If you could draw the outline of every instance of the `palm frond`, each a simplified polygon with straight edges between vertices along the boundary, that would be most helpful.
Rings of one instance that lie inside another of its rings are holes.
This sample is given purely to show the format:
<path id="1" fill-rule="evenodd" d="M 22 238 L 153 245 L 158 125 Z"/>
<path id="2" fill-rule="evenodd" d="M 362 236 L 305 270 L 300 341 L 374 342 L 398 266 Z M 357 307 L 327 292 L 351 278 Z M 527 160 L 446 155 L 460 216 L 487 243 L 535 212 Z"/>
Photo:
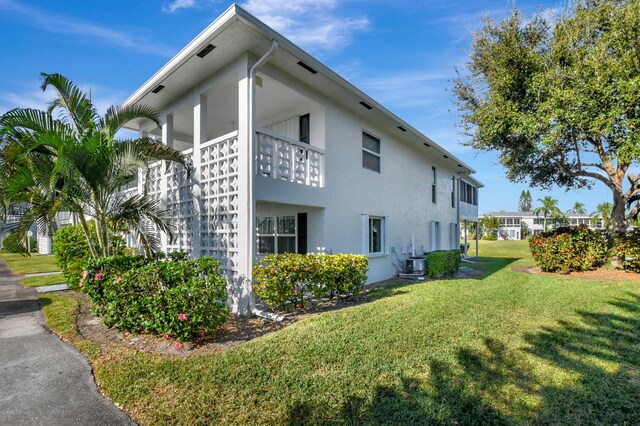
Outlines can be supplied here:
<path id="1" fill-rule="evenodd" d="M 51 74 L 41 73 L 42 81 L 41 89 L 44 91 L 50 86 L 56 90 L 58 97 L 50 103 L 49 109 L 49 113 L 53 113 L 55 110 L 62 109 L 64 113 L 70 118 L 78 134 L 82 135 L 94 128 L 99 117 L 91 101 L 80 88 L 63 75 L 56 73 Z"/>
<path id="2" fill-rule="evenodd" d="M 127 123 L 136 119 L 147 119 L 154 122 L 159 128 L 161 125 L 159 115 L 154 109 L 148 106 L 135 104 L 137 105 L 121 106 L 113 106 L 108 109 L 105 115 L 100 121 L 99 126 L 100 130 L 107 130 L 110 134 L 111 137 Z"/>

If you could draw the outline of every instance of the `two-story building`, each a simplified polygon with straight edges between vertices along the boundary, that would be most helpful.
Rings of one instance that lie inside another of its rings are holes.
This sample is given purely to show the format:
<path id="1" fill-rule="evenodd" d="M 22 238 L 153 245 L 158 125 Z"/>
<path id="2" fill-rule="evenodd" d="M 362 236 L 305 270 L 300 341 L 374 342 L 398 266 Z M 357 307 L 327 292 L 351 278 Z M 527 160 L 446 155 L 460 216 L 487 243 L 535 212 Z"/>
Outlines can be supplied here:
<path id="1" fill-rule="evenodd" d="M 131 121 L 126 127 L 183 151 L 191 163 L 192 173 L 189 179 L 181 166 L 150 164 L 149 193 L 161 197 L 171 208 L 178 233 L 172 242 L 161 236 L 164 251 L 186 250 L 196 257 L 207 255 L 222 259 L 224 268 L 235 278 L 230 288 L 233 311 L 247 314 L 251 295 L 250 279 L 252 266 L 264 254 L 291 252 L 363 253 L 369 255 L 369 282 L 390 278 L 397 272 L 393 259 L 410 253 L 459 248 L 459 223 L 477 220 L 478 181 L 471 176 L 474 170 L 304 51 L 241 8 L 234 4 L 176 55 L 124 102 L 128 105 L 145 104 L 160 112 L 163 126 L 144 120 Z M 126 191 L 141 191 L 146 177 L 141 175 L 138 183 Z"/>
<path id="2" fill-rule="evenodd" d="M 502 211 L 500 212 L 490 212 L 480 215 L 480 217 L 485 217 L 491 216 L 499 218 L 499 226 L 497 236 L 497 240 L 518 240 L 527 238 L 522 229 L 526 229 L 529 235 L 537 235 L 544 232 L 544 217 L 531 212 L 510 212 Z M 593 229 L 603 229 L 602 219 L 598 219 L 594 222 L 592 217 L 588 215 L 567 213 L 566 216 L 567 221 L 566 225 L 586 225 Z M 554 226 L 553 218 L 547 217 L 547 229 L 552 229 Z"/>

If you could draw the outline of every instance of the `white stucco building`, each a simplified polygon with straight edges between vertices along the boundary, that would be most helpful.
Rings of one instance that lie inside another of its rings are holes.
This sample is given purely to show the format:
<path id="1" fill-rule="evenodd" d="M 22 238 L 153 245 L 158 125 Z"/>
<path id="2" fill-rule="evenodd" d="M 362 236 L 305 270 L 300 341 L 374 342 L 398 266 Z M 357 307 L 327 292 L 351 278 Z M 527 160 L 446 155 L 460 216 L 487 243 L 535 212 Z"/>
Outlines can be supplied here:
<path id="1" fill-rule="evenodd" d="M 518 240 L 526 238 L 522 234 L 522 223 L 525 224 L 531 235 L 538 235 L 544 231 L 544 217 L 531 212 L 508 212 L 502 211 L 500 212 L 492 212 L 484 213 L 479 217 L 484 217 L 493 216 L 499 219 L 500 225 L 497 235 L 497 240 Z M 588 215 L 578 214 L 565 214 L 569 221 L 568 224 L 575 226 L 580 225 L 587 225 L 593 229 L 603 229 L 602 220 L 598 220 L 596 227 L 592 226 L 592 217 Z M 552 218 L 547 218 L 547 229 L 553 229 L 553 222 Z"/>
<path id="2" fill-rule="evenodd" d="M 477 220 L 478 189 L 483 185 L 471 176 L 474 170 L 285 38 L 241 8 L 234 4 L 127 99 L 124 104 L 146 104 L 161 113 L 162 127 L 147 121 L 131 121 L 126 127 L 184 151 L 193 168 L 189 179 L 181 166 L 151 164 L 150 193 L 161 197 L 171 207 L 178 232 L 173 242 L 162 236 L 164 251 L 186 250 L 196 257 L 208 255 L 222 259 L 224 268 L 236 279 L 230 289 L 233 311 L 246 314 L 249 310 L 251 269 L 256 260 L 268 252 L 306 252 L 363 253 L 369 255 L 369 282 L 390 278 L 397 272 L 393 261 L 414 250 L 418 253 L 459 247 L 459 223 Z M 134 192 L 142 190 L 144 176 L 138 183 L 126 191 Z"/>

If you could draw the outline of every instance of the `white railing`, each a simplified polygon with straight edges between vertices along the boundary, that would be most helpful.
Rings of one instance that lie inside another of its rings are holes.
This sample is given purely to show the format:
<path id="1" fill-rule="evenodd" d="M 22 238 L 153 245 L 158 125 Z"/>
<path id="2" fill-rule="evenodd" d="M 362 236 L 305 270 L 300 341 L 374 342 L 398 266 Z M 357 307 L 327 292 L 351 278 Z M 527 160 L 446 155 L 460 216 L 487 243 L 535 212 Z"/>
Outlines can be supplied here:
<path id="1" fill-rule="evenodd" d="M 255 167 L 257 175 L 270 177 L 276 179 L 314 187 L 324 187 L 323 167 L 324 157 L 324 150 L 269 131 L 261 128 L 256 133 L 256 160 Z"/>

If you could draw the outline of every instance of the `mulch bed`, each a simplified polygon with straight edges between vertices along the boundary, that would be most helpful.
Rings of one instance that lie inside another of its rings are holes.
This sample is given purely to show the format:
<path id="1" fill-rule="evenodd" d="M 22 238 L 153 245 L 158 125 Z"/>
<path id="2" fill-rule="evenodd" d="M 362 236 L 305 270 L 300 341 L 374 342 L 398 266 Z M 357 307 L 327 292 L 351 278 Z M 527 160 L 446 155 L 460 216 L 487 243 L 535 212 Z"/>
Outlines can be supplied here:
<path id="1" fill-rule="evenodd" d="M 594 270 L 578 272 L 572 272 L 568 274 L 559 274 L 541 271 L 540 267 L 513 267 L 512 270 L 516 272 L 531 274 L 539 274 L 549 276 L 557 276 L 572 277 L 581 279 L 611 281 L 640 281 L 640 274 L 621 270 L 598 269 Z"/>
<path id="2" fill-rule="evenodd" d="M 370 302 L 376 299 L 368 294 L 373 290 L 384 287 L 411 283 L 412 281 L 398 278 L 394 278 L 366 286 L 364 291 L 358 296 L 343 299 L 339 298 L 331 300 L 326 299 L 309 301 L 304 309 L 284 314 L 285 320 L 278 322 L 258 317 L 246 318 L 231 314 L 226 323 L 221 326 L 215 334 L 207 335 L 192 342 L 188 342 L 177 348 L 176 341 L 168 336 L 160 336 L 149 334 L 139 334 L 124 332 L 106 327 L 100 317 L 94 316 L 91 312 L 91 302 L 87 295 L 72 291 L 67 291 L 59 293 L 77 299 L 79 303 L 79 308 L 76 318 L 76 327 L 81 337 L 101 346 L 115 346 L 132 348 L 140 351 L 181 357 L 221 351 L 227 348 L 238 345 L 263 335 L 283 328 L 305 318 L 318 313 L 331 311 Z M 457 273 L 453 278 L 460 279 L 481 277 L 484 273 L 482 271 L 466 269 Z"/>

